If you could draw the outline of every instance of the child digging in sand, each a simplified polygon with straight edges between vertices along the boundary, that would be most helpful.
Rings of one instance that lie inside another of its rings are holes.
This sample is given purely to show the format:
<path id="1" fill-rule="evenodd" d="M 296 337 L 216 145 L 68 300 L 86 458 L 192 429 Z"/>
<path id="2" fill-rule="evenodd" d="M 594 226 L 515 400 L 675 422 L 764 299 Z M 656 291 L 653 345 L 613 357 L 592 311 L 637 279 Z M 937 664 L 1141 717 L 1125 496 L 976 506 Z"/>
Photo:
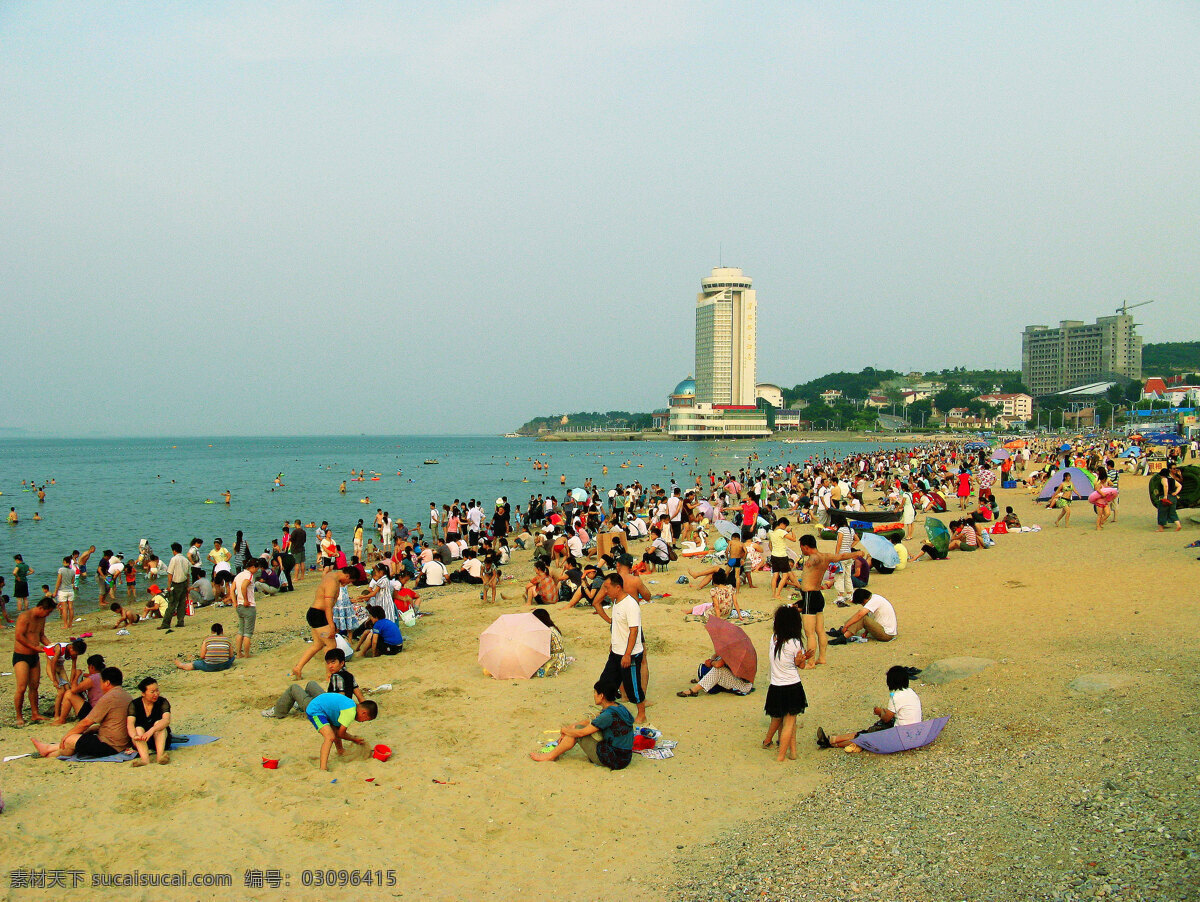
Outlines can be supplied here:
<path id="1" fill-rule="evenodd" d="M 770 684 L 765 702 L 765 711 L 771 719 L 767 734 L 762 744 L 764 748 L 770 748 L 777 733 L 779 737 L 778 762 L 796 758 L 796 717 L 804 712 L 807 702 L 799 671 L 806 667 L 816 649 L 804 651 L 803 628 L 800 612 L 792 605 L 781 605 L 775 612 L 772 637 L 770 644 Z"/>
<path id="2" fill-rule="evenodd" d="M 347 739 L 361 746 L 366 740 L 349 734 L 348 728 L 351 723 L 371 721 L 377 717 L 377 704 L 370 699 L 356 705 L 355 700 L 340 694 L 327 692 L 317 696 L 308 703 L 305 712 L 310 722 L 322 737 L 323 742 L 320 754 L 320 770 L 328 771 L 329 750 L 336 745 L 338 756 L 344 755 L 342 740 Z"/>
<path id="3" fill-rule="evenodd" d="M 618 683 L 598 681 L 593 687 L 595 704 L 602 708 L 600 714 L 590 722 L 584 721 L 562 727 L 556 747 L 548 751 L 531 753 L 531 759 L 538 762 L 554 761 L 578 745 L 593 764 L 616 770 L 624 769 L 632 761 L 634 731 L 632 712 L 617 701 Z"/>

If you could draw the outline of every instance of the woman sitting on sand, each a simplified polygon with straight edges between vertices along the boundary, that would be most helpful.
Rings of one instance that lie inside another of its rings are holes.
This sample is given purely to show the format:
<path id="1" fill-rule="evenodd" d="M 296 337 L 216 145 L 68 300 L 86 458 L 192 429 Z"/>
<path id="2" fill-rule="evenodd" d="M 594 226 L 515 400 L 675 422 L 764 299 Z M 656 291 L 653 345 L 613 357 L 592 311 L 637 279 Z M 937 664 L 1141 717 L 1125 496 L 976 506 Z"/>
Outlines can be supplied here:
<path id="1" fill-rule="evenodd" d="M 553 621 L 548 610 L 541 608 L 535 608 L 531 613 L 550 629 L 550 659 L 537 671 L 533 674 L 533 678 L 555 676 L 563 670 L 568 664 L 563 637 L 561 633 Z"/>
<path id="2" fill-rule="evenodd" d="M 154 742 L 157 764 L 168 765 L 170 758 L 168 752 L 172 742 L 172 736 L 170 728 L 171 708 L 169 701 L 161 696 L 157 681 L 148 676 L 137 685 L 142 696 L 130 702 L 127 711 L 127 729 L 140 758 L 132 763 L 135 768 L 149 763 L 149 743 Z"/>
<path id="3" fill-rule="evenodd" d="M 533 760 L 541 762 L 554 761 L 578 745 L 593 764 L 617 770 L 627 767 L 633 758 L 634 714 L 616 700 L 620 685 L 597 682 L 594 686 L 594 704 L 602 708 L 600 714 L 592 720 L 563 726 L 555 746 L 545 751 L 531 754 Z"/>
<path id="4" fill-rule="evenodd" d="M 740 620 L 740 613 L 737 609 L 737 590 L 734 576 L 726 568 L 721 568 L 712 574 L 711 580 L 710 597 L 713 606 L 710 612 L 722 619 L 729 620 L 732 614 L 737 614 Z"/>
<path id="5" fill-rule="evenodd" d="M 715 655 L 699 665 L 696 678 L 691 681 L 694 685 L 694 689 L 677 692 L 677 696 L 683 698 L 697 697 L 702 691 L 711 695 L 725 690 L 744 697 L 754 690 L 753 683 L 737 677 L 724 663 L 720 656 Z"/>
<path id="6" fill-rule="evenodd" d="M 535 604 L 552 604 L 556 602 L 556 585 L 545 562 L 540 560 L 534 563 L 535 570 L 533 575 L 528 582 L 525 591 L 526 606 L 531 606 Z"/>

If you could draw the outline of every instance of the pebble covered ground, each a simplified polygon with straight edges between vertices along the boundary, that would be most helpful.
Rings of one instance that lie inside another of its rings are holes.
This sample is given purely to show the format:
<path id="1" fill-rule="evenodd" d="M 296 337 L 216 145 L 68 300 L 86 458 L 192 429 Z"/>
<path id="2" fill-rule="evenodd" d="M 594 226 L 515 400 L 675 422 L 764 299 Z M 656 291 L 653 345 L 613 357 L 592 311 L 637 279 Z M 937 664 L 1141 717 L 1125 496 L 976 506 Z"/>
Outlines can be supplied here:
<path id="1" fill-rule="evenodd" d="M 1194 703 L 1195 692 L 1148 705 L 1118 690 L 1106 695 L 1060 694 L 1039 711 L 1007 712 L 999 705 L 987 715 L 955 716 L 943 736 L 930 748 L 889 756 L 823 751 L 821 788 L 741 827 L 680 853 L 679 873 L 685 875 L 670 897 L 686 902 L 717 900 L 903 900 L 907 902 L 958 900 L 1200 900 L 1200 763 L 1195 732 L 1200 726 L 1200 712 L 1179 710 L 1180 703 Z M 804 741 L 811 744 L 817 721 L 802 717 Z M 764 786 L 764 801 L 778 790 Z"/>

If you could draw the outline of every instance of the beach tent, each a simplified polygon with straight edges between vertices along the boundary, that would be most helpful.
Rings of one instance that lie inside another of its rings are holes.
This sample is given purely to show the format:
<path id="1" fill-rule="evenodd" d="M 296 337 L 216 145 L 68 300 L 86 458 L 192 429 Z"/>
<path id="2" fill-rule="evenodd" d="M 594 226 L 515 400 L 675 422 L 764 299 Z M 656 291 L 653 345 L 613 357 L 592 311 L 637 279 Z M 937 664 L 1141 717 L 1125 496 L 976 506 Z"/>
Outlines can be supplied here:
<path id="1" fill-rule="evenodd" d="M 1142 453 L 1140 448 L 1136 446 L 1131 446 L 1120 453 L 1119 457 L 1123 458 L 1134 457 L 1139 457 Z"/>
<path id="2" fill-rule="evenodd" d="M 1094 476 L 1080 468 L 1071 466 L 1060 469 L 1046 482 L 1038 496 L 1039 501 L 1047 501 L 1062 482 L 1065 474 L 1070 474 L 1073 490 L 1072 500 L 1086 499 L 1094 490 Z"/>
<path id="3" fill-rule="evenodd" d="M 1200 507 L 1200 466 L 1191 465 L 1180 467 L 1182 483 L 1178 508 L 1193 508 Z M 1149 493 L 1152 504 L 1157 509 L 1163 493 L 1162 483 L 1166 471 L 1160 471 L 1151 475 L 1149 482 Z"/>

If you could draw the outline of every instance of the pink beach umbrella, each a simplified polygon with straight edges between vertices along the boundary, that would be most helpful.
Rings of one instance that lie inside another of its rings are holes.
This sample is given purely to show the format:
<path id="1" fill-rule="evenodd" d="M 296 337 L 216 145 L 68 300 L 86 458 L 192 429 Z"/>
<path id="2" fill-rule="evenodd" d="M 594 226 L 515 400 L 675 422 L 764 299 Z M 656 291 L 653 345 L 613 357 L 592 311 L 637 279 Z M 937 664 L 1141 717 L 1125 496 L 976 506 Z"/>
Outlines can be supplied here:
<path id="1" fill-rule="evenodd" d="M 551 629 L 530 612 L 502 615 L 481 634 L 478 661 L 485 672 L 497 679 L 529 679 L 550 657 Z"/>

